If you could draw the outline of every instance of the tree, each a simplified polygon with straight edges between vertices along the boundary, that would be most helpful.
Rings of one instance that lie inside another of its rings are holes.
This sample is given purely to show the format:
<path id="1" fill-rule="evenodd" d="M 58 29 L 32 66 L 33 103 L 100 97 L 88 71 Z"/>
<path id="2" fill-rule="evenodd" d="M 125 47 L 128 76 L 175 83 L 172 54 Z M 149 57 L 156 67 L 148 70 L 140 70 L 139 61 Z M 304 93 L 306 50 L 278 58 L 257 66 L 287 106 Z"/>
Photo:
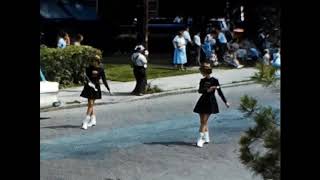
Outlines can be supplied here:
<path id="1" fill-rule="evenodd" d="M 259 106 L 256 99 L 255 99 L 246 95 L 241 98 L 240 111 L 244 112 L 247 117 L 253 118 L 256 124 L 253 128 L 249 128 L 241 138 L 239 142 L 240 146 L 240 158 L 242 163 L 246 165 L 249 169 L 253 170 L 257 174 L 261 174 L 264 179 L 280 180 L 280 153 L 281 155 L 280 146 L 280 133 L 278 112 L 270 107 Z"/>

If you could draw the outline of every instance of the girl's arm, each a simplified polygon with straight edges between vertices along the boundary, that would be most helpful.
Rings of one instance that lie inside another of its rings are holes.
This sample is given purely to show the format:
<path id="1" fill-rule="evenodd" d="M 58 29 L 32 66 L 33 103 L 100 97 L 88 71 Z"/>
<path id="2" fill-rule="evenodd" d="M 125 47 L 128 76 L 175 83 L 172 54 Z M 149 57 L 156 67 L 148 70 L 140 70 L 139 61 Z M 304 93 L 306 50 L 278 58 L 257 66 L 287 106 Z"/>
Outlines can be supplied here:
<path id="1" fill-rule="evenodd" d="M 107 82 L 104 70 L 105 69 L 101 68 L 101 75 L 103 83 L 108 90 L 109 92 L 110 90 L 110 89 Z"/>
<path id="2" fill-rule="evenodd" d="M 219 95 L 225 104 L 227 104 L 227 101 L 221 89 L 221 87 L 219 83 L 219 81 L 217 81 L 218 86 L 217 84 L 218 88 L 219 87 L 217 90 Z"/>

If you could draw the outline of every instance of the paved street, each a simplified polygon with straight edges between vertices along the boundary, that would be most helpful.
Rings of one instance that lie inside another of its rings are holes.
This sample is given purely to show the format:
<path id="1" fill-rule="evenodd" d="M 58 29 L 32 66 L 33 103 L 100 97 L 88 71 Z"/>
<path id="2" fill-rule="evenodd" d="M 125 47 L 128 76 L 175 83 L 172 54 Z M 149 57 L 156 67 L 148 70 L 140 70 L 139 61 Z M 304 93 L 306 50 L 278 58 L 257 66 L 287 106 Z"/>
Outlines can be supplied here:
<path id="1" fill-rule="evenodd" d="M 194 106 L 200 95 L 196 93 L 192 93 L 168 96 L 131 102 L 97 106 L 97 126 L 90 128 L 86 131 L 80 129 L 81 122 L 85 114 L 85 107 L 40 113 L 40 162 L 41 180 L 117 180 L 172 180 L 192 180 L 196 179 L 203 180 L 260 180 L 260 176 L 255 176 L 242 165 L 238 158 L 238 141 L 242 132 L 253 125 L 253 121 L 244 117 L 238 110 L 240 97 L 245 93 L 258 99 L 260 104 L 267 105 L 280 109 L 280 97 L 279 90 L 262 87 L 256 84 L 229 88 L 223 89 L 225 95 L 231 104 L 231 108 L 227 109 L 217 95 L 221 113 L 216 116 L 212 116 L 209 122 L 211 139 L 215 142 L 198 149 L 194 145 L 199 125 L 198 115 L 192 112 Z"/>

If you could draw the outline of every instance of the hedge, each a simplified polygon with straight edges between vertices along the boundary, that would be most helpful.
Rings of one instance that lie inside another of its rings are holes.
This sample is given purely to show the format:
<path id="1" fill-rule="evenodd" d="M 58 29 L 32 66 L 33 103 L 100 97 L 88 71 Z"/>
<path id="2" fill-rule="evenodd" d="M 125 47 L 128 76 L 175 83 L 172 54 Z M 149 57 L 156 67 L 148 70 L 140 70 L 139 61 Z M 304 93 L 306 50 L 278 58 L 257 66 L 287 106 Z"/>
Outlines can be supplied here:
<path id="1" fill-rule="evenodd" d="M 40 47 L 40 64 L 41 68 L 44 73 L 47 80 L 52 81 L 59 82 L 61 87 L 65 87 L 73 85 L 78 85 L 83 83 L 84 79 L 84 72 L 90 61 L 96 55 L 102 56 L 101 50 L 94 48 L 90 46 L 69 46 L 63 49 L 58 48 L 54 48 Z"/>

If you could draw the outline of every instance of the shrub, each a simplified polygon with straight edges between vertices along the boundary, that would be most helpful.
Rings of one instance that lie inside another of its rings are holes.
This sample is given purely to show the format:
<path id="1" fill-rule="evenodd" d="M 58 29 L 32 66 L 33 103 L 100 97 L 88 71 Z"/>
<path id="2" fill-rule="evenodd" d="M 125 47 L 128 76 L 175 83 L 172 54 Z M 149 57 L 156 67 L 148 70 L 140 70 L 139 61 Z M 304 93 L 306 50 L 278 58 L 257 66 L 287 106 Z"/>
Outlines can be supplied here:
<path id="1" fill-rule="evenodd" d="M 54 48 L 40 47 L 40 65 L 48 81 L 52 81 L 59 82 L 62 87 L 66 87 L 71 85 L 75 85 L 83 83 L 84 79 L 84 74 L 85 68 L 89 63 L 93 56 L 98 55 L 102 56 L 102 52 L 98 49 L 88 46 L 69 46 L 63 49 L 58 48 Z"/>
<path id="2" fill-rule="evenodd" d="M 151 83 L 148 83 L 146 89 L 145 93 L 148 94 L 150 94 L 162 92 L 164 91 L 157 86 L 158 85 L 152 86 Z"/>
<path id="3" fill-rule="evenodd" d="M 259 83 L 261 83 L 266 86 L 273 85 L 277 82 L 275 77 L 274 75 L 276 70 L 273 66 L 269 65 L 261 64 L 263 63 L 258 63 L 257 66 L 256 66 L 259 71 L 260 72 L 254 73 L 256 74 L 251 78 Z"/>

